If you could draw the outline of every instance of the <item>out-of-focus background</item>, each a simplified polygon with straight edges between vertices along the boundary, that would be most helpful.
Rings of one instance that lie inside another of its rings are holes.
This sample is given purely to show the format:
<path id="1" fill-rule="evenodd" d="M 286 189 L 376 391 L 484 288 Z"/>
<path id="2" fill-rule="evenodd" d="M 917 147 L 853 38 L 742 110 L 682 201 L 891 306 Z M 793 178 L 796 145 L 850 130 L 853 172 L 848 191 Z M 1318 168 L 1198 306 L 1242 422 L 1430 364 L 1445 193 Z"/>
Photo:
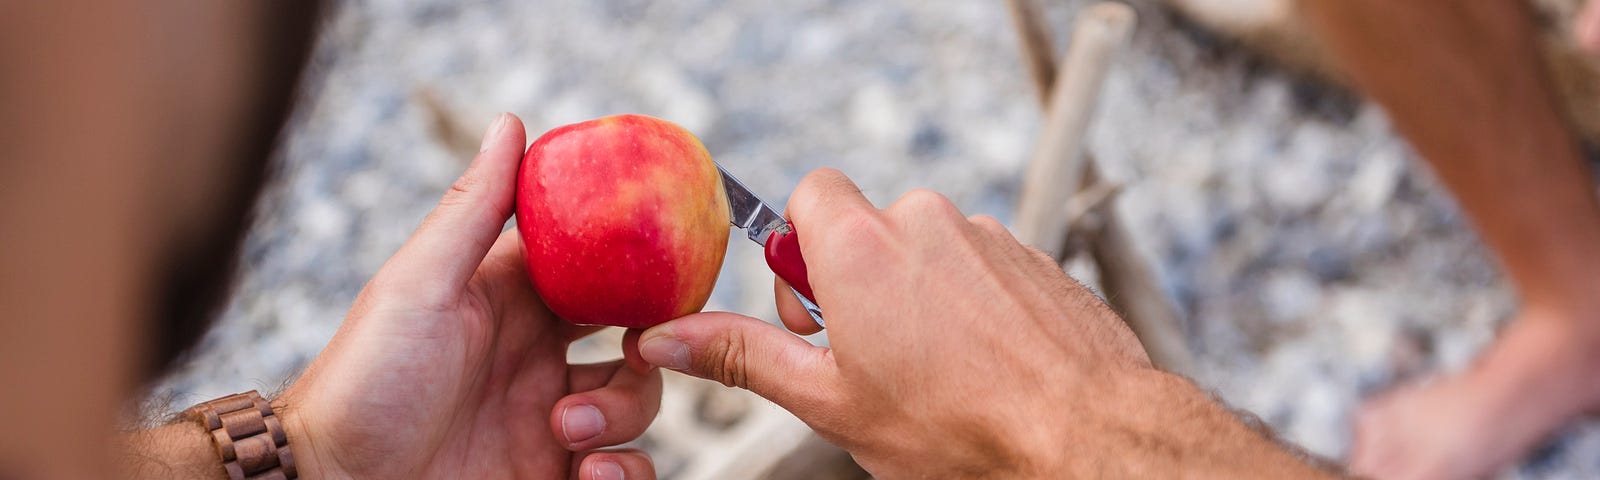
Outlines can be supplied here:
<path id="1" fill-rule="evenodd" d="M 176 408 L 249 388 L 272 389 L 306 365 L 332 335 L 362 284 L 407 237 L 470 158 L 476 136 L 500 110 L 519 114 L 533 136 L 556 126 L 616 113 L 643 113 L 672 120 L 697 133 L 718 161 L 778 205 L 806 171 L 825 166 L 842 169 L 880 206 L 913 187 L 946 193 L 965 212 L 1010 221 L 1041 115 L 1002 0 L 688 0 L 436 1 L 341 2 L 331 9 L 303 86 L 297 113 L 276 154 L 281 166 L 247 242 L 242 276 L 223 318 L 189 366 L 155 386 L 152 402 Z M 1287 440 L 1336 459 L 1347 451 L 1352 410 L 1363 397 L 1416 374 L 1464 367 L 1515 307 L 1511 293 L 1449 196 L 1391 129 L 1380 110 L 1347 91 L 1291 71 L 1148 0 L 1132 0 L 1140 20 L 1131 45 L 1115 61 L 1089 135 L 1089 147 L 1123 188 L 1117 206 L 1181 312 L 1186 341 L 1197 357 L 1190 375 L 1234 407 L 1256 413 Z M 670 373 L 661 418 L 638 444 L 652 453 L 664 478 L 750 478 L 766 474 L 740 462 L 766 452 L 812 448 L 789 416 L 759 397 Z M 710 307 L 774 319 L 770 276 L 755 245 L 735 239 Z M 1600 478 L 1600 423 L 1576 425 L 1508 475 L 1517 478 Z M 1084 0 L 1042 1 L 1060 49 Z M 617 333 L 576 345 L 573 358 L 597 360 L 616 354 Z"/>

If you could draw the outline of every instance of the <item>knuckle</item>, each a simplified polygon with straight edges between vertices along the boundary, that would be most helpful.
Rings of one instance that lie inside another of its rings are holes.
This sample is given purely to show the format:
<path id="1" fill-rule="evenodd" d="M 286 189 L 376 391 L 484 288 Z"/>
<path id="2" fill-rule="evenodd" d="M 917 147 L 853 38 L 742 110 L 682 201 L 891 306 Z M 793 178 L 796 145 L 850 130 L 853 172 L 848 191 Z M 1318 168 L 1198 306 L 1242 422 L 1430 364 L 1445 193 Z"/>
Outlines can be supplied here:
<path id="1" fill-rule="evenodd" d="M 954 206 L 944 195 L 931 190 L 919 188 L 909 191 L 901 197 L 897 204 L 901 204 L 907 209 L 922 212 L 936 212 L 953 210 Z"/>
<path id="2" fill-rule="evenodd" d="M 423 282 L 415 281 L 393 271 L 380 270 L 363 289 L 352 309 L 354 313 L 358 307 L 363 314 L 370 314 L 376 312 L 420 312 L 441 313 L 450 311 L 457 305 L 455 292 L 447 288 L 442 288 L 434 282 Z"/>
<path id="3" fill-rule="evenodd" d="M 837 185 L 845 176 L 840 170 L 829 167 L 822 167 L 814 170 L 806 175 L 805 179 L 814 182 L 825 182 L 825 184 Z"/>
<path id="4" fill-rule="evenodd" d="M 746 343 L 743 338 L 743 334 L 735 330 L 729 332 L 721 337 L 711 345 L 711 355 L 706 356 L 705 372 L 708 378 L 729 387 L 742 388 L 748 388 L 748 378 L 745 367 L 746 351 Z"/>
<path id="5" fill-rule="evenodd" d="M 968 216 L 968 222 L 985 231 L 995 234 L 1009 234 L 1009 230 L 1000 222 L 995 218 L 989 215 L 983 214 Z"/>
<path id="6" fill-rule="evenodd" d="M 890 244 L 890 235 L 887 226 L 874 212 L 860 211 L 852 211 L 840 214 L 834 221 L 834 232 L 833 239 L 841 243 L 848 250 L 862 250 L 871 251 Z M 828 251 L 840 251 L 835 248 L 829 248 Z"/>
<path id="7" fill-rule="evenodd" d="M 788 212 L 797 215 L 802 215 L 808 212 L 815 211 L 831 203 L 830 197 L 850 192 L 860 193 L 860 189 L 840 171 L 830 168 L 819 168 L 807 174 L 800 182 L 792 193 L 787 205 Z"/>
<path id="8" fill-rule="evenodd" d="M 849 183 L 848 179 L 840 170 L 824 167 L 813 170 L 804 176 L 794 191 L 794 195 L 813 196 Z"/>
<path id="9" fill-rule="evenodd" d="M 1059 271 L 1062 264 L 1050 255 L 1032 246 L 1022 246 L 1030 257 L 1041 266 L 1051 270 Z"/>
<path id="10" fill-rule="evenodd" d="M 894 215 L 902 220 L 914 220 L 918 222 L 925 222 L 932 221 L 937 223 L 953 225 L 960 221 L 964 220 L 964 216 L 954 204 L 944 195 L 934 191 L 925 189 L 914 189 L 905 194 L 887 209 Z"/>
<path id="11" fill-rule="evenodd" d="M 440 202 L 441 206 L 459 205 L 468 203 L 469 199 L 477 193 L 482 187 L 482 181 L 471 175 L 464 175 L 456 180 L 451 184 Z"/>
<path id="12" fill-rule="evenodd" d="M 914 189 L 905 194 L 886 210 L 890 218 L 898 225 L 926 231 L 947 233 L 967 228 L 965 215 L 945 196 L 932 190 Z"/>

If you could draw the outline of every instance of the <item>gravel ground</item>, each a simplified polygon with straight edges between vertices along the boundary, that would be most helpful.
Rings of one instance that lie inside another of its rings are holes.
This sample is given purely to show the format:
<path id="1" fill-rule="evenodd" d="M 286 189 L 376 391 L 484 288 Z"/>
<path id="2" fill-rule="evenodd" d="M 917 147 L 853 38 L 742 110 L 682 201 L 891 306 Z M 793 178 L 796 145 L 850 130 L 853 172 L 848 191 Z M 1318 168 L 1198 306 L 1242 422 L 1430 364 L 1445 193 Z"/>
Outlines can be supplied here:
<path id="1" fill-rule="evenodd" d="M 156 386 L 151 397 L 174 408 L 248 388 L 274 388 L 304 366 L 330 337 L 363 283 L 403 241 L 465 164 L 418 97 L 427 91 L 476 130 L 503 109 L 523 116 L 532 135 L 558 125 L 615 113 L 644 113 L 673 120 L 696 132 L 721 163 L 779 204 L 806 171 L 827 165 L 847 172 L 881 206 L 916 186 L 943 191 L 969 214 L 986 213 L 1007 222 L 1039 118 L 1002 2 L 897 0 L 452 2 L 439 0 L 348 2 L 330 15 L 296 118 L 278 151 L 282 166 L 247 245 L 237 294 L 190 366 Z M 1371 105 L 1281 72 L 1230 45 L 1182 26 L 1148 0 L 1138 0 L 1141 28 L 1109 80 L 1090 143 L 1113 177 L 1128 182 L 1120 206 L 1188 317 L 1189 339 L 1201 362 L 1194 379 L 1235 406 L 1255 412 L 1288 439 L 1320 454 L 1340 458 L 1348 448 L 1350 414 L 1360 399 L 1400 379 L 1465 365 L 1516 306 L 1498 271 L 1450 199 Z M 756 247 L 734 241 L 711 307 L 772 318 L 769 277 Z M 1516 478 L 1600 478 L 1600 424 L 1580 424 L 1508 476 Z M 707 453 L 672 443 L 671 432 L 656 428 L 642 441 L 670 476 Z M 1053 24 L 1065 26 L 1084 0 L 1049 1 Z M 668 389 L 710 391 L 702 382 L 674 378 Z M 577 355 L 604 355 L 591 345 Z"/>

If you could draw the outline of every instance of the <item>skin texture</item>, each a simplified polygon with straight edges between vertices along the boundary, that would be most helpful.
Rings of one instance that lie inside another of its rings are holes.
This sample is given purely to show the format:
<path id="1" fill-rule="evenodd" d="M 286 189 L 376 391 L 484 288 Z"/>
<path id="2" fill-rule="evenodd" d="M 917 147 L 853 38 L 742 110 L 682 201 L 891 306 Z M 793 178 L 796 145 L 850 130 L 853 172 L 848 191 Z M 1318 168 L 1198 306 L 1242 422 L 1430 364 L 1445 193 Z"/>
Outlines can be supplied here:
<path id="1" fill-rule="evenodd" d="M 565 126 L 547 132 L 529 148 L 518 177 L 517 220 L 524 239 L 530 280 L 552 311 L 572 323 L 643 328 L 700 310 L 709 298 L 727 249 L 729 205 L 718 172 L 708 152 L 690 132 L 670 122 L 646 116 L 620 115 Z"/>
<path id="2" fill-rule="evenodd" d="M 1385 107 L 1395 125 L 1431 165 L 1460 202 L 1513 281 L 1522 302 L 1521 312 L 1466 372 L 1397 389 L 1367 404 L 1359 415 L 1350 461 L 1355 471 L 1381 478 L 1417 479 L 1489 476 L 1517 459 L 1560 426 L 1600 405 L 1600 267 L 1600 203 L 1572 132 L 1558 114 L 1556 99 L 1539 61 L 1529 4 L 1521 0 L 1451 1 L 1313 0 L 1302 2 L 1311 24 L 1358 85 Z M 1580 40 L 1593 35 L 1592 29 L 1579 27 Z M 1592 11 L 1580 21 L 1592 22 Z"/>
<path id="3" fill-rule="evenodd" d="M 1134 335 L 1096 296 L 1066 276 L 1048 256 L 1022 245 L 992 217 L 965 218 L 946 198 L 929 191 L 913 191 L 881 211 L 872 206 L 841 172 L 823 169 L 806 176 L 792 196 L 787 211 L 798 230 L 817 300 L 827 316 L 831 348 L 817 347 L 767 322 L 732 313 L 712 312 L 690 315 L 645 331 L 639 353 L 652 364 L 754 391 L 789 410 L 879 478 L 1171 478 L 1180 476 L 1314 478 L 1322 475 L 1244 424 L 1186 380 L 1154 369 Z M 783 323 L 800 332 L 818 329 L 782 284 L 776 289 Z"/>
<path id="4" fill-rule="evenodd" d="M 521 122 L 508 114 L 500 116 L 485 138 L 483 150 L 410 240 L 382 267 L 358 298 L 337 334 L 302 377 L 274 403 L 288 434 L 303 478 L 550 478 L 614 479 L 620 470 L 628 479 L 654 479 L 653 467 L 643 452 L 596 450 L 637 438 L 656 415 L 661 388 L 659 373 L 648 368 L 629 368 L 620 361 L 591 365 L 567 365 L 566 352 L 569 343 L 598 329 L 560 322 L 546 309 L 528 285 L 517 232 L 500 232 L 512 209 L 515 173 L 525 139 Z M 181 424 L 139 434 L 138 443 L 150 446 L 135 478 L 170 478 L 208 448 L 206 436 L 191 425 Z"/>

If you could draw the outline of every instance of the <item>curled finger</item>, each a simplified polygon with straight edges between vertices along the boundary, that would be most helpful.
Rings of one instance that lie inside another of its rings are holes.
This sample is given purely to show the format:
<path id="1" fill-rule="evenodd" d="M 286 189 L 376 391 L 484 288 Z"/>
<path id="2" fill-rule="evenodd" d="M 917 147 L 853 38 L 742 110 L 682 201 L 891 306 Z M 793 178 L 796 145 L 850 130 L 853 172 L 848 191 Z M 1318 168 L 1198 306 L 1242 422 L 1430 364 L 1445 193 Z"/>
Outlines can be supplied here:
<path id="1" fill-rule="evenodd" d="M 789 284 L 781 278 L 775 277 L 774 291 L 777 310 L 781 321 L 789 331 L 802 335 L 809 335 L 817 333 L 823 330 L 823 326 L 817 323 L 812 317 L 791 288 Z"/>
<path id="2" fill-rule="evenodd" d="M 601 450 L 583 453 L 575 462 L 574 477 L 580 480 L 653 480 L 657 478 L 653 462 L 647 453 L 634 449 L 618 449 L 616 450 Z"/>
<path id="3" fill-rule="evenodd" d="M 624 368 L 624 362 L 620 360 L 600 364 L 573 366 L 569 379 L 569 385 L 574 393 L 559 400 L 552 409 L 550 422 L 555 438 L 572 451 L 578 451 L 621 444 L 634 439 L 643 433 L 658 413 L 662 389 L 662 380 L 658 370 L 639 371 L 633 368 Z"/>

